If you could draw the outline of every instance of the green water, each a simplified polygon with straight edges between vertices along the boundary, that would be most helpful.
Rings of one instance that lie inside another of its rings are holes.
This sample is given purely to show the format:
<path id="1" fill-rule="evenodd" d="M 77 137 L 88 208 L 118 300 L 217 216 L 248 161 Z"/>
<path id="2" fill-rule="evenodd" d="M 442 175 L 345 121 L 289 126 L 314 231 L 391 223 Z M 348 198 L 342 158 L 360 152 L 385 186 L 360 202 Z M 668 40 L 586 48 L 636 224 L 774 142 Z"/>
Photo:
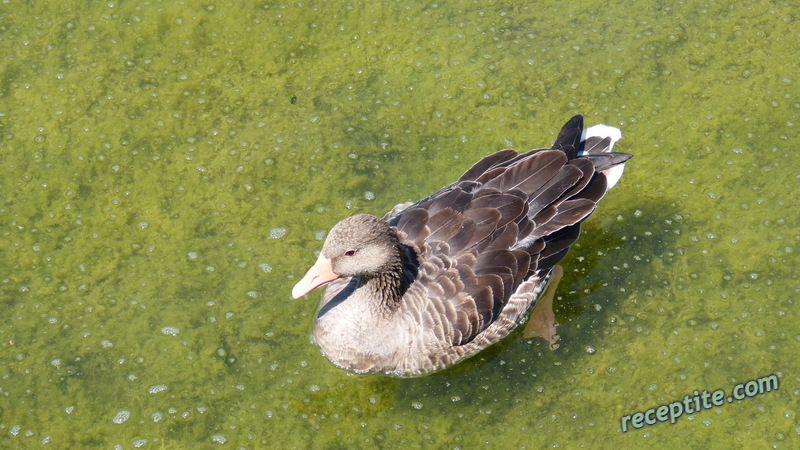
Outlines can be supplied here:
<path id="1" fill-rule="evenodd" d="M 724 446 L 796 448 L 800 440 L 800 364 L 797 359 L 800 244 L 798 130 L 799 7 L 792 2 L 582 2 L 444 2 L 432 4 L 337 2 L 248 3 L 140 2 L 11 2 L 0 5 L 0 447 L 107 448 L 340 448 L 353 447 L 524 448 Z M 293 301 L 289 290 L 311 263 L 327 228 L 355 211 L 382 214 L 397 203 L 417 199 L 450 182 L 484 154 L 510 146 L 520 150 L 548 146 L 563 123 L 573 114 L 621 128 L 624 138 L 616 148 L 634 155 L 620 184 L 606 197 L 563 264 L 566 273 L 555 302 L 562 346 L 552 353 L 543 341 L 527 341 L 519 334 L 442 374 L 407 380 L 350 375 L 332 366 L 308 340 L 319 294 Z M 773 374 L 779 375 L 780 389 L 623 433 L 620 418 L 676 402 L 696 391 L 724 389 Z"/>

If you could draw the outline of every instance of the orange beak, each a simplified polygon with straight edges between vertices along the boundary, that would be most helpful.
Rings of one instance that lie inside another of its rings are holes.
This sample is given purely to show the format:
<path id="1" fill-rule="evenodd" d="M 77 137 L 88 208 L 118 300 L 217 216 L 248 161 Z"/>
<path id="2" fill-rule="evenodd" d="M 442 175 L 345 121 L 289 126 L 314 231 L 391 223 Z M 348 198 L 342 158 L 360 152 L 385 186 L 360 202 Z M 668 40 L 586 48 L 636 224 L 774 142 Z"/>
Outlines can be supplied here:
<path id="1" fill-rule="evenodd" d="M 306 275 L 296 284 L 292 290 L 292 296 L 296 299 L 325 284 L 340 277 L 333 272 L 332 265 L 330 260 L 320 255 L 318 259 L 315 263 L 308 271 Z"/>

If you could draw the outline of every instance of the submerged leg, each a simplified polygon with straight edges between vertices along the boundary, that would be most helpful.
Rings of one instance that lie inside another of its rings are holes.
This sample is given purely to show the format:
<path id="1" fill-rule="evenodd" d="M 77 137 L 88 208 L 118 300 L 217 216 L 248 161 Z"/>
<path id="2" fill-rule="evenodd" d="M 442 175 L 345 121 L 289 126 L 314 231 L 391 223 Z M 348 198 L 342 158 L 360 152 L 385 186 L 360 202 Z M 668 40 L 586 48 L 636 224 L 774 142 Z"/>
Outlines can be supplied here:
<path id="1" fill-rule="evenodd" d="M 555 325 L 555 319 L 552 304 L 556 288 L 563 275 L 563 270 L 560 265 L 556 265 L 552 269 L 549 282 L 545 292 L 539 300 L 531 314 L 523 333 L 524 338 L 530 338 L 541 337 L 549 343 L 550 350 L 556 350 L 558 346 L 557 342 L 560 337 L 556 334 Z"/>

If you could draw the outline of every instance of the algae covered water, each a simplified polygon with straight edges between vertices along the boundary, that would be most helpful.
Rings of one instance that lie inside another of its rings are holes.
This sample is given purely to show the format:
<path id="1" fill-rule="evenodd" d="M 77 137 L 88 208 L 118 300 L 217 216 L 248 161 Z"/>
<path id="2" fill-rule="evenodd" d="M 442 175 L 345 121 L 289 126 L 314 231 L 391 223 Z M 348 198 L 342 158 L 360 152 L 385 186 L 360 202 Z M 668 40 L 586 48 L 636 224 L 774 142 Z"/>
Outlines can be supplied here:
<path id="1" fill-rule="evenodd" d="M 508 448 L 709 445 L 792 448 L 798 444 L 798 276 L 800 159 L 795 156 L 798 144 L 798 7 L 790 2 L 742 2 L 726 5 L 695 1 L 665 5 L 647 2 L 566 4 L 559 2 L 290 2 L 215 3 L 173 2 L 49 2 L 0 4 L 0 447 L 204 448 L 475 447 L 482 445 Z M 348 374 L 332 366 L 308 340 L 319 293 L 294 301 L 289 291 L 314 258 L 330 226 L 358 211 L 380 215 L 398 203 L 421 198 L 457 178 L 478 159 L 503 147 L 521 150 L 550 146 L 562 124 L 576 113 L 623 130 L 615 150 L 634 154 L 622 179 L 583 228 L 583 235 L 562 263 L 565 273 L 555 300 L 560 349 L 515 335 L 464 363 L 434 376 L 404 380 Z"/>

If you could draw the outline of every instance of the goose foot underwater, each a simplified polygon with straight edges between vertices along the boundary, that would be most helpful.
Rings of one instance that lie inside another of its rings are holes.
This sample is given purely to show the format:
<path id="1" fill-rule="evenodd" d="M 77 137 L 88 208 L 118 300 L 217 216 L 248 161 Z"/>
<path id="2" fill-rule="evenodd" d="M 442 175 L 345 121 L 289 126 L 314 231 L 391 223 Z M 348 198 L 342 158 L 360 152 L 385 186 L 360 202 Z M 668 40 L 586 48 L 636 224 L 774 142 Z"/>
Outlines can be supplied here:
<path id="1" fill-rule="evenodd" d="M 551 148 L 518 153 L 513 150 L 502 150 L 481 159 L 452 184 L 415 203 L 396 207 L 382 218 L 361 213 L 341 221 L 330 230 L 317 261 L 291 291 L 296 299 L 323 285 L 327 285 L 315 317 L 313 336 L 322 353 L 337 366 L 358 373 L 378 373 L 403 377 L 423 375 L 449 367 L 501 340 L 523 322 L 553 275 L 553 270 L 579 236 L 581 222 L 591 215 L 600 199 L 620 179 L 629 154 L 612 152 L 613 144 L 622 137 L 618 129 L 600 124 L 583 131 L 583 118 L 577 115 L 564 125 Z M 533 324 L 529 333 L 539 333 L 553 346 L 555 328 L 535 332 Z M 534 321 L 541 322 L 542 318 L 534 314 Z"/>
<path id="2" fill-rule="evenodd" d="M 556 265 L 552 269 L 545 292 L 534 306 L 523 332 L 524 338 L 541 338 L 548 342 L 549 349 L 553 351 L 557 349 L 559 345 L 557 343 L 560 338 L 556 333 L 556 328 L 555 317 L 552 304 L 558 284 L 563 276 L 563 269 L 560 265 Z"/>

